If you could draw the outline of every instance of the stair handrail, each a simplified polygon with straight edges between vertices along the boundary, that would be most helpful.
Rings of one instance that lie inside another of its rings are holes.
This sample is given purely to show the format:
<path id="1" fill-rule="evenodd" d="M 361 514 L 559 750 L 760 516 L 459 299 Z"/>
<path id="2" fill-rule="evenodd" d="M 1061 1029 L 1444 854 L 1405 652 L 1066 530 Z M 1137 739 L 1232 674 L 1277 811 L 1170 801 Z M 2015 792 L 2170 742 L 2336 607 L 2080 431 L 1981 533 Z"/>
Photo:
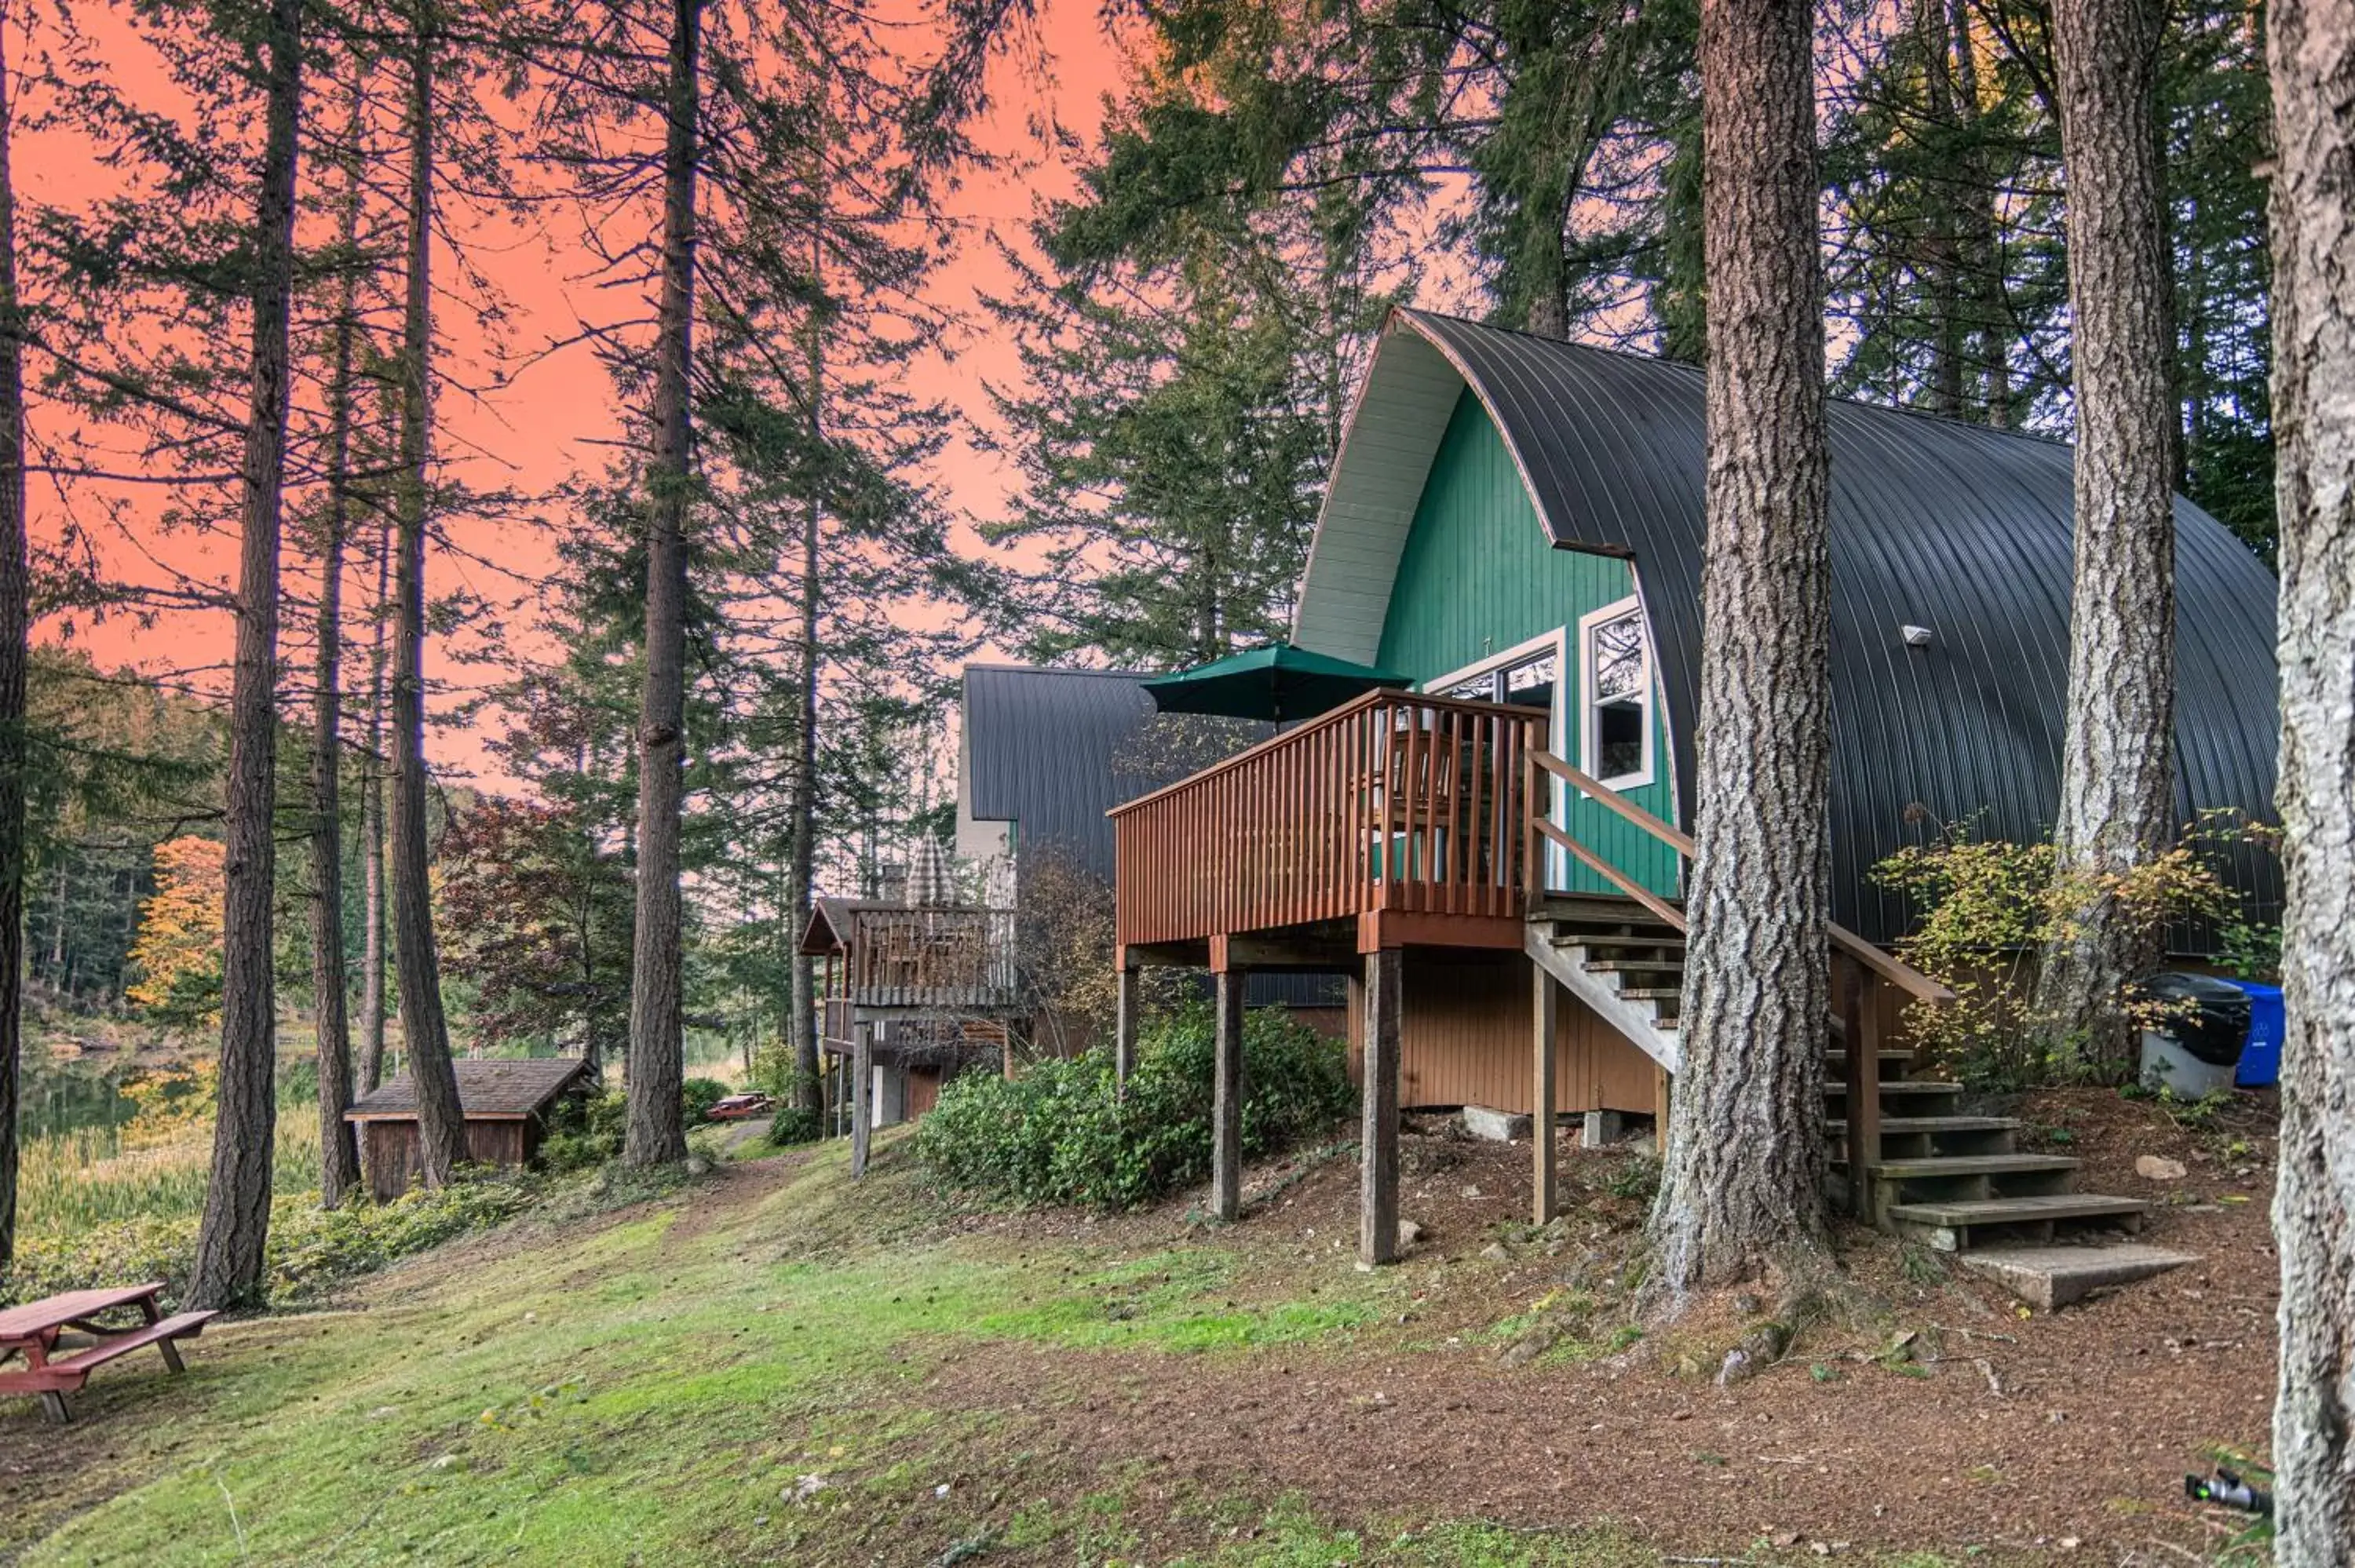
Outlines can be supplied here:
<path id="1" fill-rule="evenodd" d="M 1696 850 L 1691 837 L 1546 749 L 1534 747 L 1530 754 L 1533 766 L 1555 776 L 1690 861 Z M 1955 1000 L 1952 990 L 1835 922 L 1826 921 L 1828 938 L 1832 947 L 1886 981 L 1917 1000 L 1942 1004 Z M 1536 789 L 1528 792 L 1528 810 L 1540 814 L 1539 832 L 1565 849 L 1680 931 L 1687 928 L 1681 915 L 1665 915 L 1668 906 L 1647 893 L 1639 891 L 1615 868 L 1606 869 L 1599 858 L 1552 823 Z"/>
<path id="2" fill-rule="evenodd" d="M 1952 990 L 1836 923 L 1826 920 L 1829 948 L 1850 961 L 1846 980 L 1834 971 L 1832 1005 L 1844 1034 L 1844 1107 L 1848 1177 L 1852 1210 L 1861 1218 L 1871 1218 L 1870 1169 L 1880 1159 L 1879 1013 L 1871 991 L 1875 981 L 1887 981 L 1918 1001 L 1943 1004 L 1955 1000 Z M 1541 747 L 1529 749 L 1529 784 L 1523 795 L 1531 833 L 1554 842 L 1680 934 L 1689 929 L 1685 916 L 1550 821 L 1550 791 L 1538 788 L 1538 772 L 1550 773 L 1668 847 L 1688 863 L 1695 857 L 1694 839 Z M 1542 892 L 1542 868 L 1532 864 L 1533 909 Z"/>

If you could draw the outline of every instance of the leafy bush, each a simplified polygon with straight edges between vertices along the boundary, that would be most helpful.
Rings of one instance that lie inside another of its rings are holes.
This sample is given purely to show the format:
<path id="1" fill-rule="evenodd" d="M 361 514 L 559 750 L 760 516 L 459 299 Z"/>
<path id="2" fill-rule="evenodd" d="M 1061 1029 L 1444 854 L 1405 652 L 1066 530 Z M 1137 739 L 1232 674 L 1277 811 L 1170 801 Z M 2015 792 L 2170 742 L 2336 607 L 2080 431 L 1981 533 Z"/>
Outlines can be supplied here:
<path id="1" fill-rule="evenodd" d="M 1194 1003 L 1145 1030 L 1125 1097 L 1117 1096 L 1110 1052 L 1039 1063 L 1016 1079 L 989 1073 L 964 1074 L 944 1087 L 937 1107 L 921 1122 L 915 1146 L 922 1163 L 946 1187 L 1024 1205 L 1070 1204 L 1108 1209 L 1135 1206 L 1208 1176 L 1215 1029 L 1209 1007 Z M 1349 1114 L 1356 1102 L 1342 1048 L 1273 1009 L 1248 1015 L 1244 1030 L 1241 1152 L 1252 1158 L 1327 1130 Z"/>
<path id="2" fill-rule="evenodd" d="M 551 1109 L 539 1150 L 539 1162 L 548 1171 L 559 1173 L 602 1165 L 618 1157 L 623 1146 L 626 1123 L 626 1102 L 621 1092 L 609 1092 L 600 1095 L 568 1096 Z"/>
<path id="3" fill-rule="evenodd" d="M 681 1089 L 683 1115 L 687 1125 L 692 1126 L 708 1121 L 712 1107 L 730 1093 L 727 1086 L 715 1080 L 703 1077 L 689 1077 L 683 1082 Z"/>
<path id="4" fill-rule="evenodd" d="M 2079 910 L 2106 903 L 2156 950 L 2168 927 L 2181 922 L 2228 922 L 2236 907 L 2215 863 L 2244 842 L 2264 849 L 2268 843 L 2259 825 L 2204 819 L 2177 846 L 2123 874 L 2056 874 L 2056 853 L 2050 842 L 2018 843 L 1973 838 L 1967 823 L 1949 826 L 1934 843 L 1905 848 L 1872 868 L 1875 882 L 1903 895 L 1923 913 L 1904 949 L 1907 959 L 1956 993 L 1951 1004 L 1915 1003 L 1906 1015 L 1910 1031 L 1959 1081 L 1975 1087 L 2006 1092 L 2083 1075 L 2103 1065 L 2085 1061 L 2081 1041 L 2062 1038 L 2058 1021 L 2039 1012 L 2035 997 L 2035 958 L 2047 944 L 2069 940 L 2078 930 Z M 2130 994 L 2119 1001 L 2130 1021 L 2156 1022 L 2163 1009 Z"/>

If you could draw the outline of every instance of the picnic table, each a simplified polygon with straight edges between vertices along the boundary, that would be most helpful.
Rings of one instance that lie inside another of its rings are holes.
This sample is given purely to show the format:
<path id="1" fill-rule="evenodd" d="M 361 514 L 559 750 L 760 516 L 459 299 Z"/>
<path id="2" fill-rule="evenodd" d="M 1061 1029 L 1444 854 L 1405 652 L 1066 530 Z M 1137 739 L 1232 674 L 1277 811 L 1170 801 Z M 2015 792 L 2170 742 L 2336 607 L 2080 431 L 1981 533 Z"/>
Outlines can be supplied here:
<path id="1" fill-rule="evenodd" d="M 48 1418 L 59 1423 L 71 1419 L 64 1394 L 81 1389 L 92 1369 L 153 1343 L 174 1372 L 185 1371 L 176 1340 L 197 1335 L 217 1313 L 200 1310 L 164 1317 L 158 1299 L 163 1281 L 125 1287 L 73 1291 L 0 1310 L 0 1395 L 37 1393 Z M 59 1358 L 53 1354 L 68 1329 L 91 1336 L 91 1343 Z M 9 1364 L 21 1356 L 23 1366 Z"/>

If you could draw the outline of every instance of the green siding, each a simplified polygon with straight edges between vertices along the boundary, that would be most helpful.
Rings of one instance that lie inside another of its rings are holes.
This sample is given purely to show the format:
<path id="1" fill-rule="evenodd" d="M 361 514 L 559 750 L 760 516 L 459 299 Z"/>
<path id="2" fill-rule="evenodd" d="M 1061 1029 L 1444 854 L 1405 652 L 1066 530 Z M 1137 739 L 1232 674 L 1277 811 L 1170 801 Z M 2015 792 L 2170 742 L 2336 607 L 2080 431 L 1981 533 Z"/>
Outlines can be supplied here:
<path id="1" fill-rule="evenodd" d="M 1426 482 L 1396 576 L 1380 644 L 1379 664 L 1427 682 L 1566 626 L 1574 661 L 1579 619 L 1634 592 L 1633 565 L 1621 557 L 1551 549 L 1508 450 L 1478 400 L 1467 390 L 1460 398 Z M 1655 893 L 1678 894 L 1678 856 L 1660 842 L 1582 796 L 1571 801 L 1566 830 Z M 1656 683 L 1654 694 L 1654 782 L 1627 790 L 1629 800 L 1667 821 L 1675 821 L 1663 705 Z M 1604 880 L 1572 863 L 1567 885 L 1575 891 L 1612 891 Z M 1577 677 L 1563 671 L 1569 723 L 1577 726 Z M 1576 741 L 1556 735 L 1551 748 L 1576 762 Z"/>

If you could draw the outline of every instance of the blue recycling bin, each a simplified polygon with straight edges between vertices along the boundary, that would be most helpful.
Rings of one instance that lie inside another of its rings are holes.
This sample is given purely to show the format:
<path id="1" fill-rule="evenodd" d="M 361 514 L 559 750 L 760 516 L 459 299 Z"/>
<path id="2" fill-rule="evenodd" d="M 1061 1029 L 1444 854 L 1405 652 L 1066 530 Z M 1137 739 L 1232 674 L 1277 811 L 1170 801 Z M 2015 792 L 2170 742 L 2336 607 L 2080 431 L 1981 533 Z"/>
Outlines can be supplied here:
<path id="1" fill-rule="evenodd" d="M 2251 1087 L 2272 1086 L 2277 1082 L 2286 1025 L 2282 988 L 2238 980 L 2228 981 L 2249 996 L 2251 1003 L 2250 1031 L 2234 1075 L 2235 1086 Z"/>

